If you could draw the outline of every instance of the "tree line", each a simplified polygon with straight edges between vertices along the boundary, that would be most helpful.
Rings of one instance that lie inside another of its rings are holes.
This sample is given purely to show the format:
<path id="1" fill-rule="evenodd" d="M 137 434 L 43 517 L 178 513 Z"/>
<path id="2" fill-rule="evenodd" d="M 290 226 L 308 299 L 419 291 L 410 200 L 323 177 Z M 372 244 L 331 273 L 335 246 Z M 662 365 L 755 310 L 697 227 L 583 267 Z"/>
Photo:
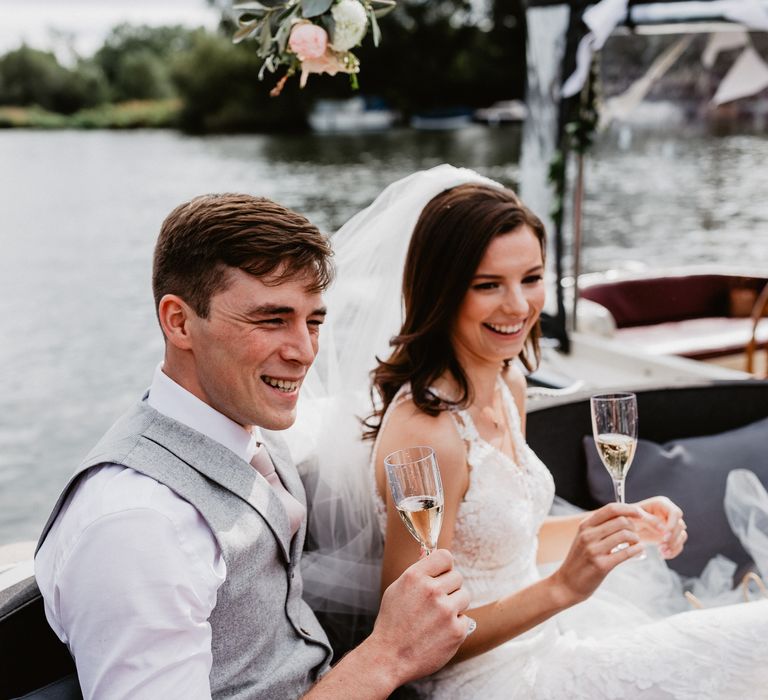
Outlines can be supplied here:
<path id="1" fill-rule="evenodd" d="M 2 106 L 31 109 L 50 116 L 40 124 L 57 125 L 56 115 L 69 118 L 68 124 L 88 126 L 115 125 L 156 125 L 174 126 L 195 133 L 305 130 L 308 114 L 317 99 L 353 97 L 348 76 L 311 76 L 306 88 L 300 89 L 296 77 L 289 81 L 280 98 L 270 98 L 269 91 L 277 78 L 268 74 L 262 82 L 257 78 L 261 64 L 254 41 L 234 45 L 231 39 L 235 27 L 223 19 L 218 32 L 178 27 L 116 26 L 92 57 L 79 57 L 72 65 L 62 65 L 52 53 L 22 45 L 0 57 L 0 126 L 3 122 Z M 405 116 L 430 109 L 460 106 L 471 108 L 486 106 L 500 99 L 523 98 L 525 78 L 525 24 L 521 0 L 494 0 L 480 16 L 470 0 L 427 2 L 420 0 L 399 0 L 397 9 L 381 21 L 383 40 L 375 49 L 369 35 L 355 52 L 361 60 L 360 94 L 378 97 Z M 108 115 L 104 124 L 96 116 Z M 126 114 L 137 115 L 132 123 Z"/>

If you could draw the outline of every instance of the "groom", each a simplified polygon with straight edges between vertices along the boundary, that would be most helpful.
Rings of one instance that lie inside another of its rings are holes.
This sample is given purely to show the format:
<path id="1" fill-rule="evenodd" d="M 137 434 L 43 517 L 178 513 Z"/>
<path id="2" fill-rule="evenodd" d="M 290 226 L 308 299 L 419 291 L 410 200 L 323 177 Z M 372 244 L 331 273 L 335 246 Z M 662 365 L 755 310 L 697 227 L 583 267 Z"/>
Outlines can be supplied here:
<path id="1" fill-rule="evenodd" d="M 450 555 L 443 550 L 414 564 L 386 591 L 372 635 L 329 670 L 331 651 L 326 635 L 302 597 L 300 561 L 307 524 L 303 487 L 278 432 L 292 425 L 301 384 L 317 353 L 320 328 L 326 313 L 321 295 L 332 277 L 329 242 L 305 218 L 264 198 L 228 194 L 201 196 L 176 208 L 163 223 L 154 254 L 153 285 L 156 311 L 165 339 L 164 363 L 156 370 L 149 392 L 111 428 L 81 464 L 56 505 L 38 544 L 36 574 L 50 625 L 74 655 L 84 698 L 281 698 L 385 698 L 399 685 L 440 668 L 464 641 L 470 622 L 462 613 L 469 601 Z"/>

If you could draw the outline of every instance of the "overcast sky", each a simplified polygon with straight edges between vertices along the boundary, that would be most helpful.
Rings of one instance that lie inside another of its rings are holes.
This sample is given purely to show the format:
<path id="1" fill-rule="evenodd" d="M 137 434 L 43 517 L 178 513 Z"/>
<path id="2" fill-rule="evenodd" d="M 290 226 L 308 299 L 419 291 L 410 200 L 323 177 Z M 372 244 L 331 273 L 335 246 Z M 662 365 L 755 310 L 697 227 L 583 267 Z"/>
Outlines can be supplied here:
<path id="1" fill-rule="evenodd" d="M 139 24 L 161 25 L 166 24 L 182 24 L 194 27 L 199 26 L 216 27 L 220 14 L 218 10 L 214 9 L 204 0 L 0 0 L 0 53 L 4 53 L 24 42 L 37 48 L 52 48 L 59 54 L 67 44 L 67 37 L 71 38 L 77 51 L 84 55 L 90 55 L 100 46 L 105 36 L 114 25 L 124 21 Z"/>

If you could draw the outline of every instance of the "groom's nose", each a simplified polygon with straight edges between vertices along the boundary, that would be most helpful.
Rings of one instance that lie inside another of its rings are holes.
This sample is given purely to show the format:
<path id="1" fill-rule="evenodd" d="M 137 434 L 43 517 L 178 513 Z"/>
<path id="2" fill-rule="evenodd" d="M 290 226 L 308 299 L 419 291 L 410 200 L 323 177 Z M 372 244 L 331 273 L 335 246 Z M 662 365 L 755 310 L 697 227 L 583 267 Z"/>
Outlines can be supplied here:
<path id="1" fill-rule="evenodd" d="M 307 366 L 313 362 L 318 350 L 317 339 L 317 335 L 309 330 L 308 326 L 301 324 L 297 324 L 297 327 L 292 330 L 281 347 L 281 356 L 286 360 L 300 363 Z"/>

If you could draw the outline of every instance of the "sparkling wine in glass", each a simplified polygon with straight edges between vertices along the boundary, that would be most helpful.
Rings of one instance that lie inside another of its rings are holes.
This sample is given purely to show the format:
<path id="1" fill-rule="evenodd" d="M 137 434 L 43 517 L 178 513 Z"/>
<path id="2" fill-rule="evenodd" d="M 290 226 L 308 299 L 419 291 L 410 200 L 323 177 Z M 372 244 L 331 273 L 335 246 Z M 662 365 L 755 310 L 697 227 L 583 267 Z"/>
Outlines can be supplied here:
<path id="1" fill-rule="evenodd" d="M 429 555 L 436 548 L 442 522 L 444 498 L 440 474 L 434 450 L 430 447 L 417 446 L 400 449 L 386 456 L 384 461 L 388 482 L 397 512 L 411 534 L 421 545 L 424 552 Z"/>
<path id="2" fill-rule="evenodd" d="M 601 460 L 612 478 L 616 502 L 625 503 L 625 482 L 627 473 L 632 463 L 637 444 L 637 431 L 638 417 L 636 397 L 633 392 L 614 393 L 591 396 L 591 411 L 593 434 L 597 450 Z M 613 551 L 624 549 L 630 545 L 623 543 L 616 547 Z"/>
<path id="3" fill-rule="evenodd" d="M 637 442 L 637 406 L 635 393 L 624 392 L 618 393 L 596 395 L 591 398 L 591 410 L 593 433 L 598 453 L 603 464 L 612 478 L 616 502 L 625 503 L 625 481 L 635 453 Z"/>

